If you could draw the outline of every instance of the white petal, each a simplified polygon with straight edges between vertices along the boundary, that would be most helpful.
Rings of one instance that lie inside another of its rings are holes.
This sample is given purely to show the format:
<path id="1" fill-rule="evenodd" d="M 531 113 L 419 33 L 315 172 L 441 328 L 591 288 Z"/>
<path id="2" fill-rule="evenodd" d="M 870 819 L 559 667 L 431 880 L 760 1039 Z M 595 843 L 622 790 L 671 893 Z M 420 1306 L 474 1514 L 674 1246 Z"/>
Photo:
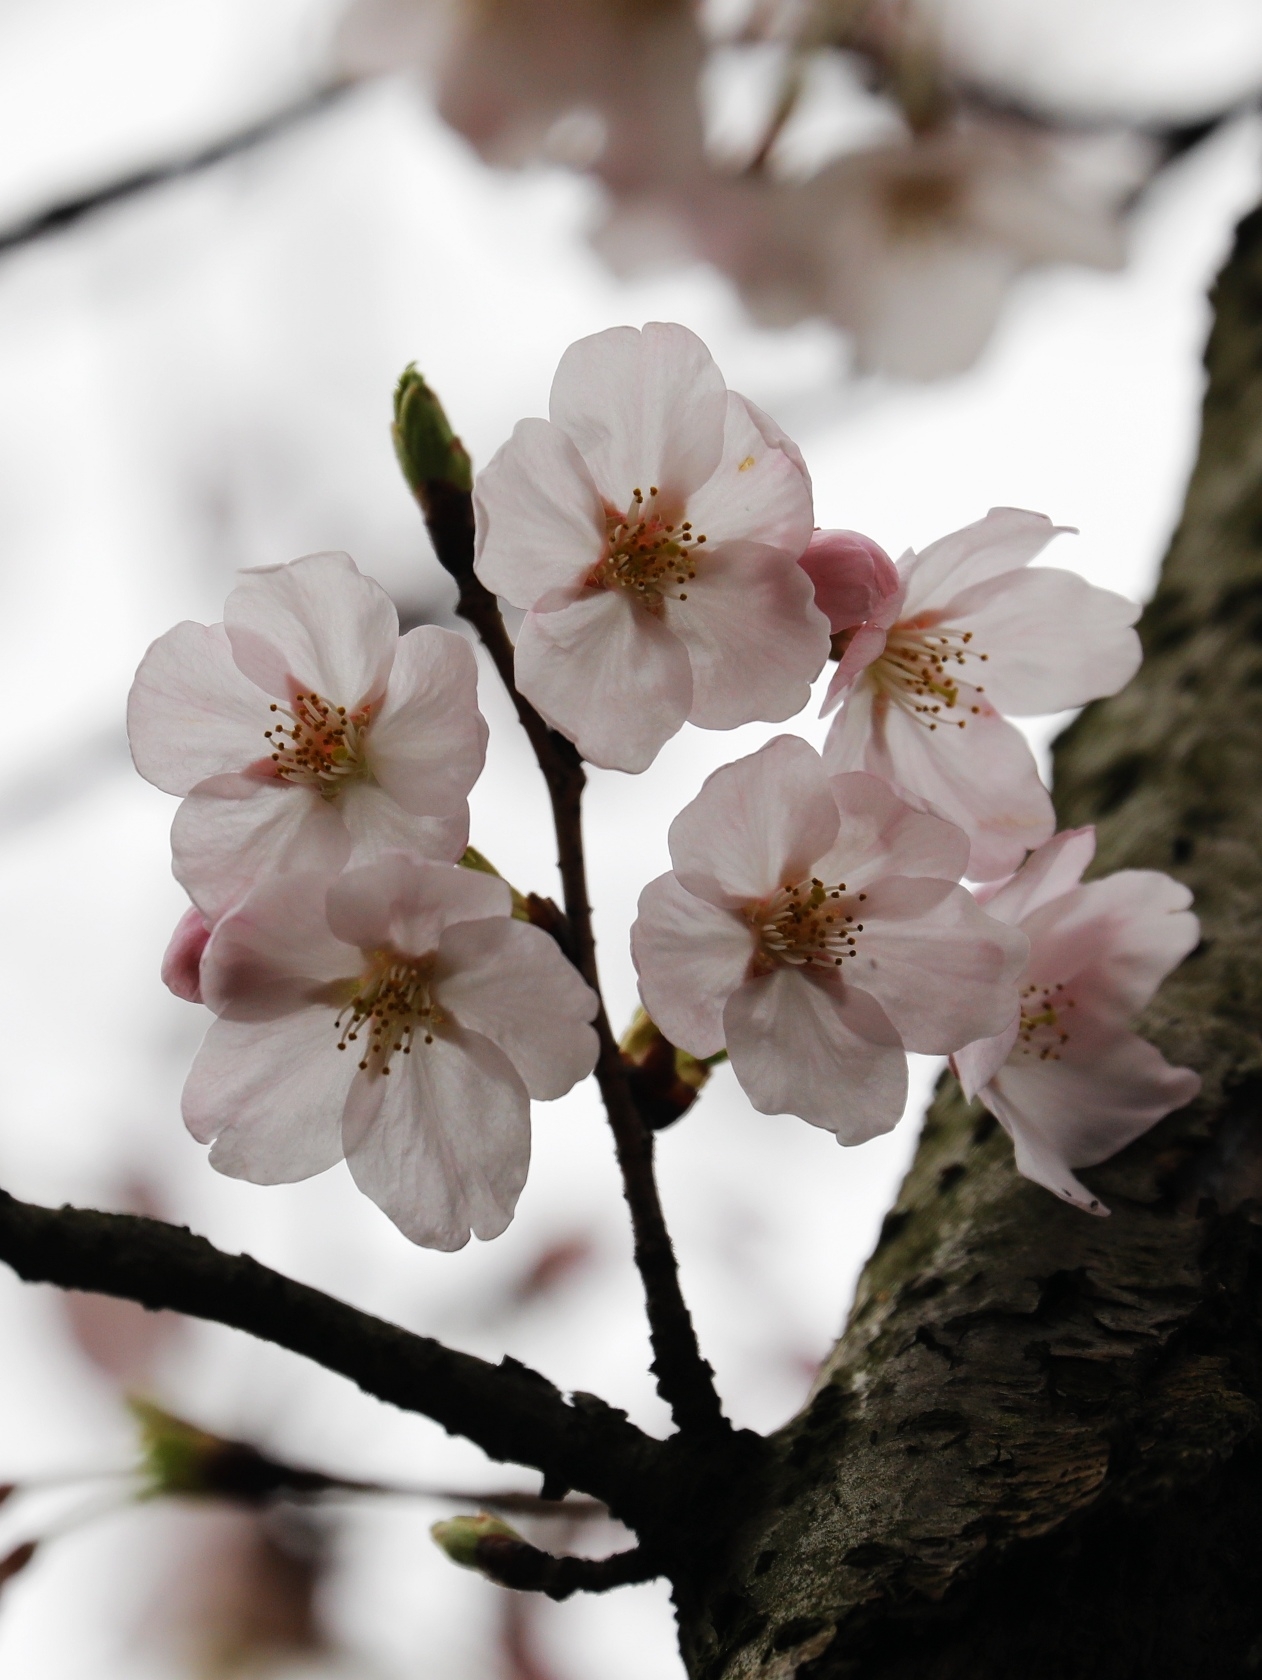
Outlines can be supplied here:
<path id="1" fill-rule="evenodd" d="M 451 815 L 443 817 L 416 816 L 403 809 L 384 789 L 369 781 L 352 783 L 340 793 L 333 805 L 350 839 L 350 863 L 364 864 L 390 850 L 403 850 L 440 863 L 453 863 L 462 855 L 468 843 L 469 815 L 467 803 L 462 803 Z"/>
<path id="2" fill-rule="evenodd" d="M 274 722 L 268 697 L 237 669 L 223 624 L 207 626 L 186 620 L 155 641 L 142 659 L 128 698 L 127 727 L 133 759 L 140 774 L 166 792 L 182 795 L 207 777 L 242 769 L 270 757 L 272 748 L 263 733 Z"/>
<path id="3" fill-rule="evenodd" d="M 598 998 L 550 937 L 537 928 L 507 918 L 464 922 L 447 928 L 442 937 L 436 985 L 437 1003 L 463 1026 L 491 1040 L 505 1053 L 535 1100 L 559 1098 L 593 1070 L 598 1050 L 597 1036 L 590 1024 L 598 1009 Z"/>
<path id="4" fill-rule="evenodd" d="M 649 883 L 640 894 L 637 919 L 631 930 L 631 948 L 645 1009 L 671 1042 L 699 1058 L 711 1056 L 724 1048 L 723 1010 L 730 995 L 744 982 L 756 944 L 752 929 L 742 916 L 689 894 L 670 872 Z"/>
<path id="5" fill-rule="evenodd" d="M 1077 574 L 1048 566 L 1010 573 L 977 585 L 954 598 L 945 612 L 945 622 L 972 633 L 969 670 L 980 681 L 984 668 L 972 659 L 974 653 L 986 653 L 983 692 L 998 712 L 1014 716 L 1036 715 L 1077 706 L 1118 691 L 1136 673 L 1142 657 L 1138 636 L 1131 627 L 1141 609 L 1120 595 L 1090 585 Z"/>
<path id="6" fill-rule="evenodd" d="M 1020 1026 L 1019 1012 L 1005 1031 L 991 1037 L 977 1040 L 952 1054 L 950 1063 L 966 1098 L 971 1102 L 978 1096 L 1007 1060 L 1016 1042 Z"/>
<path id="7" fill-rule="evenodd" d="M 338 1034 L 331 1008 L 308 1008 L 270 1023 L 217 1021 L 211 1026 L 186 1081 L 182 1102 L 185 1123 L 197 1141 L 214 1144 L 209 1161 L 220 1173 L 259 1184 L 292 1183 L 324 1171 L 342 1158 L 341 1119 L 346 1093 L 356 1068 L 352 1057 L 336 1050 Z"/>
<path id="8" fill-rule="evenodd" d="M 398 617 L 391 600 L 378 583 L 362 575 L 347 554 L 321 552 L 284 565 L 246 573 L 225 604 L 224 621 L 236 663 L 243 673 L 267 692 L 289 701 L 295 692 L 314 691 L 327 700 L 352 710 L 383 695 L 398 641 Z"/>
<path id="9" fill-rule="evenodd" d="M 704 343 L 686 328 L 674 324 L 648 323 L 642 331 L 620 326 L 580 340 L 566 350 L 557 369 L 550 396 L 550 419 L 568 434 L 584 458 L 603 498 L 618 511 L 628 509 L 633 489 L 639 488 L 647 500 L 651 487 L 658 487 L 661 508 L 677 507 L 716 470 L 722 454 L 727 393 L 723 378 Z"/>
<path id="10" fill-rule="evenodd" d="M 978 902 L 985 905 L 990 915 L 1011 925 L 1019 925 L 1027 915 L 1078 885 L 1095 852 L 1095 830 L 1092 825 L 1080 829 L 1063 831 L 1034 851 L 1014 874 L 1006 879 L 979 887 L 975 893 Z"/>
<path id="11" fill-rule="evenodd" d="M 444 929 L 455 923 L 490 917 L 507 918 L 511 909 L 511 891 L 502 879 L 482 872 L 428 861 L 397 852 L 385 853 L 366 866 L 348 869 L 327 892 L 328 925 L 340 939 L 365 951 L 386 945 L 415 957 L 436 950 Z"/>
<path id="12" fill-rule="evenodd" d="M 683 643 L 658 619 L 616 590 L 593 590 L 572 605 L 554 612 L 526 616 L 516 646 L 515 669 L 518 688 L 547 721 L 574 742 L 582 756 L 595 765 L 635 773 L 648 768 L 663 744 L 681 729 L 693 700 L 689 658 Z"/>
<path id="13" fill-rule="evenodd" d="M 858 934 L 856 955 L 846 960 L 844 979 L 875 996 L 911 1051 L 946 1054 L 974 1041 L 1005 1031 L 1019 1011 L 1016 984 L 1030 950 L 1025 935 L 990 919 L 964 888 L 927 878 L 893 878 L 873 883 L 860 910 L 864 932 Z"/>
<path id="14" fill-rule="evenodd" d="M 898 566 L 908 589 L 902 612 L 909 618 L 929 608 L 939 608 L 966 588 L 1028 564 L 1059 534 L 1072 533 L 1073 527 L 1055 527 L 1045 515 L 1014 508 L 992 508 L 985 517 L 941 539 Z"/>
<path id="15" fill-rule="evenodd" d="M 420 626 L 400 639 L 382 709 L 371 725 L 367 740 L 368 763 L 377 782 L 405 811 L 418 816 L 448 817 L 459 814 L 483 766 L 488 731 L 477 705 L 477 667 L 473 651 L 461 635 L 433 626 Z"/>
<path id="16" fill-rule="evenodd" d="M 223 774 L 199 783 L 178 808 L 172 827 L 173 873 L 208 920 L 214 922 L 267 874 L 284 871 L 323 871 L 334 874 L 348 858 L 351 838 L 336 806 L 325 800 L 313 789 L 271 777 Z"/>
<path id="17" fill-rule="evenodd" d="M 360 952 L 331 933 L 324 909 L 332 877 L 328 874 L 303 872 L 265 877 L 236 908 L 216 923 L 203 955 L 200 973 L 204 1001 L 218 1014 L 239 1021 L 267 1021 L 322 1001 L 335 1013 L 335 1007 L 326 995 L 330 986 L 356 976 L 362 965 Z"/>
<path id="18" fill-rule="evenodd" d="M 417 1244 L 446 1251 L 462 1248 L 472 1233 L 485 1241 L 500 1234 L 510 1222 L 528 1171 L 530 1148 L 529 1100 L 525 1087 L 505 1055 L 486 1038 L 450 1024 L 426 1043 L 417 1041 L 409 1056 L 397 1056 L 388 1075 L 361 1075 L 351 1088 L 342 1129 L 346 1158 L 356 1184 Z"/>
<path id="19" fill-rule="evenodd" d="M 795 562 L 809 543 L 814 523 L 810 482 L 795 446 L 790 454 L 781 443 L 769 438 L 755 420 L 753 407 L 736 393 L 728 393 L 722 456 L 713 474 L 688 498 L 686 512 L 696 534 L 705 534 L 708 547 L 729 542 L 750 542 L 770 547 Z"/>
<path id="20" fill-rule="evenodd" d="M 519 421 L 511 437 L 478 476 L 474 491 L 477 527 L 475 571 L 487 588 L 522 608 L 530 608 L 549 591 L 581 581 L 602 558 L 606 547 L 606 509 L 592 476 L 573 442 L 562 429 L 538 418 Z"/>
<path id="21" fill-rule="evenodd" d="M 729 393 L 729 397 L 733 397 L 741 404 L 766 444 L 782 451 L 796 468 L 809 495 L 813 490 L 811 478 L 805 459 L 798 445 L 788 436 L 774 419 L 748 398 L 738 393 Z"/>
<path id="22" fill-rule="evenodd" d="M 710 774 L 696 798 L 674 819 L 669 831 L 670 854 L 680 883 L 688 892 L 722 908 L 737 909 L 808 877 L 816 859 L 827 852 L 838 834 L 838 813 L 819 755 L 799 736 L 778 736 L 761 749 Z"/>
<path id="23" fill-rule="evenodd" d="M 828 854 L 816 861 L 813 872 L 830 885 L 844 881 L 849 890 L 857 892 L 883 876 L 929 876 L 948 881 L 959 881 L 969 860 L 970 840 L 957 825 L 907 804 L 886 781 L 863 772 L 849 772 L 831 777 L 829 784 L 840 814 L 839 836 Z"/>
<path id="24" fill-rule="evenodd" d="M 774 551 L 733 541 L 706 555 L 684 591 L 686 598 L 667 601 L 666 622 L 687 648 L 692 674 L 693 699 L 688 721 L 701 728 L 729 729 L 754 720 L 777 722 L 792 717 L 808 703 L 811 685 L 827 658 L 829 643 L 827 621 L 815 605 L 813 588 L 801 567 Z"/>
<path id="25" fill-rule="evenodd" d="M 841 1143 L 856 1144 L 894 1128 L 902 1114 L 907 1092 L 906 1060 L 898 1035 L 876 1002 L 854 987 L 820 985 L 796 970 L 783 968 L 770 975 L 746 982 L 730 999 L 724 1011 L 726 1042 L 735 1074 L 755 1109 L 767 1114 L 792 1113 L 837 1135 Z"/>

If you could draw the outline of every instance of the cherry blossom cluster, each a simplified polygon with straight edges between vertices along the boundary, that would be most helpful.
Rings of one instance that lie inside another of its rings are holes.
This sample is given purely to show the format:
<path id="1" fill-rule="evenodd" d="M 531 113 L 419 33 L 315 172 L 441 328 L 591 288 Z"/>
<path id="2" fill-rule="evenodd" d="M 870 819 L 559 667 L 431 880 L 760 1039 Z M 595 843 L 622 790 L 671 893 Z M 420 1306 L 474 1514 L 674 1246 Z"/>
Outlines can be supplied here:
<path id="1" fill-rule="evenodd" d="M 1064 569 L 1031 565 L 1059 530 L 1041 515 L 1003 507 L 895 564 L 869 537 L 814 529 L 811 481 L 800 452 L 767 415 L 728 388 L 703 343 L 683 327 L 657 323 L 582 339 L 561 359 L 546 420 L 525 419 L 476 481 L 476 574 L 486 588 L 525 612 L 513 655 L 517 693 L 592 765 L 638 774 L 686 723 L 717 730 L 797 716 L 831 657 L 823 751 L 788 733 L 715 772 L 670 826 L 671 871 L 644 887 L 630 943 L 645 1008 L 663 1038 L 698 1063 L 725 1056 L 755 1109 L 798 1116 L 850 1145 L 891 1129 L 906 1106 L 908 1052 L 943 1055 L 1013 1138 L 1017 1170 L 1083 1209 L 1106 1212 L 1076 1177 L 1196 1094 L 1200 1081 L 1131 1032 L 1130 1023 L 1198 938 L 1187 889 L 1160 873 L 1133 870 L 1082 885 L 1095 843 L 1090 829 L 1055 835 L 1052 805 L 1024 736 L 1007 719 L 1078 706 L 1125 685 L 1140 661 L 1134 605 Z M 267 1184 L 304 1178 L 344 1158 L 355 1180 L 415 1242 L 448 1249 L 506 1228 L 527 1174 L 531 1099 L 558 1098 L 594 1069 L 599 998 L 549 933 L 518 918 L 506 882 L 470 864 L 468 799 L 487 744 L 469 643 L 430 625 L 401 636 L 390 599 L 344 555 L 322 554 L 242 576 L 218 625 L 179 624 L 145 654 L 132 693 L 128 726 L 138 769 L 181 800 L 172 831 L 174 870 L 192 900 L 163 965 L 171 989 L 217 1014 L 184 1089 L 184 1119 L 221 1171 Z"/>

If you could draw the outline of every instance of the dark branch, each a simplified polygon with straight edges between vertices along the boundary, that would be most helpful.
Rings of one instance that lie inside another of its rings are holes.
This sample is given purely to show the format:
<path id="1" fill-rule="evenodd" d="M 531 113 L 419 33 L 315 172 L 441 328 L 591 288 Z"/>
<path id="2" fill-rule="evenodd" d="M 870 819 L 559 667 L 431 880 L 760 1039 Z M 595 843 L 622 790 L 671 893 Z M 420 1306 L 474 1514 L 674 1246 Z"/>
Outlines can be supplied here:
<path id="1" fill-rule="evenodd" d="M 229 1256 L 185 1229 L 147 1218 L 62 1207 L 59 1211 L 26 1204 L 0 1190 L 0 1256 L 23 1280 L 124 1297 L 153 1310 L 168 1309 L 233 1327 L 294 1351 L 350 1379 L 372 1396 L 433 1419 L 449 1432 L 471 1440 L 493 1459 L 535 1467 L 554 1484 L 581 1489 L 606 1503 L 615 1514 L 633 1522 L 648 1498 L 641 1485 L 661 1448 L 614 1410 L 588 1395 L 570 1404 L 546 1378 L 509 1358 L 497 1366 L 384 1322 L 243 1256 Z"/>
<path id="2" fill-rule="evenodd" d="M 258 147 L 327 110 L 358 84 L 352 80 L 339 80 L 324 85 L 264 117 L 185 156 L 148 166 L 32 213 L 0 232 L 0 256 L 72 227 L 98 211 L 201 172 Z"/>
<path id="3" fill-rule="evenodd" d="M 490 1534 L 477 1542 L 475 1549 L 476 1568 L 502 1586 L 520 1591 L 541 1592 L 555 1600 L 564 1600 L 577 1591 L 601 1592 L 629 1584 L 651 1580 L 663 1573 L 662 1566 L 641 1546 L 600 1559 L 550 1554 L 518 1538 Z"/>

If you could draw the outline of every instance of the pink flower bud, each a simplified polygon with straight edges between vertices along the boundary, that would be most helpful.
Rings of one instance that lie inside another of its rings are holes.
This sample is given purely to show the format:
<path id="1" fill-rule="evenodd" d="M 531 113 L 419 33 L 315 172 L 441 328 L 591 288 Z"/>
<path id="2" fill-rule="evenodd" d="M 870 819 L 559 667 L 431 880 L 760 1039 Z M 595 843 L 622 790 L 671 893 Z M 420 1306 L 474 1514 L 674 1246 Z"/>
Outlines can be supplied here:
<path id="1" fill-rule="evenodd" d="M 161 978 L 174 995 L 190 1002 L 201 1003 L 200 974 L 201 958 L 212 929 L 195 907 L 190 907 L 177 924 L 162 961 Z"/>
<path id="2" fill-rule="evenodd" d="M 833 633 L 859 625 L 875 617 L 881 605 L 896 594 L 900 586 L 897 569 L 883 549 L 870 537 L 848 530 L 816 530 L 799 562 L 814 584 L 816 604 L 828 618 Z"/>

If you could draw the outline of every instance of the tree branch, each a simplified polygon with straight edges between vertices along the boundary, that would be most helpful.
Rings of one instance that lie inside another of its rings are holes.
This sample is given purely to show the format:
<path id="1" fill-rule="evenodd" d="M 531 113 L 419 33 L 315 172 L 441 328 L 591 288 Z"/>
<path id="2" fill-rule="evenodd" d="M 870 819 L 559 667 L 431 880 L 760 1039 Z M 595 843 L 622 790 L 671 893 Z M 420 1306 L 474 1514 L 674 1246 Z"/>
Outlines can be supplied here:
<path id="1" fill-rule="evenodd" d="M 476 1542 L 474 1567 L 502 1586 L 519 1591 L 540 1592 L 560 1602 L 577 1592 L 603 1592 L 625 1585 L 651 1580 L 663 1573 L 660 1560 L 640 1546 L 600 1559 L 551 1554 L 518 1538 L 490 1534 Z"/>

